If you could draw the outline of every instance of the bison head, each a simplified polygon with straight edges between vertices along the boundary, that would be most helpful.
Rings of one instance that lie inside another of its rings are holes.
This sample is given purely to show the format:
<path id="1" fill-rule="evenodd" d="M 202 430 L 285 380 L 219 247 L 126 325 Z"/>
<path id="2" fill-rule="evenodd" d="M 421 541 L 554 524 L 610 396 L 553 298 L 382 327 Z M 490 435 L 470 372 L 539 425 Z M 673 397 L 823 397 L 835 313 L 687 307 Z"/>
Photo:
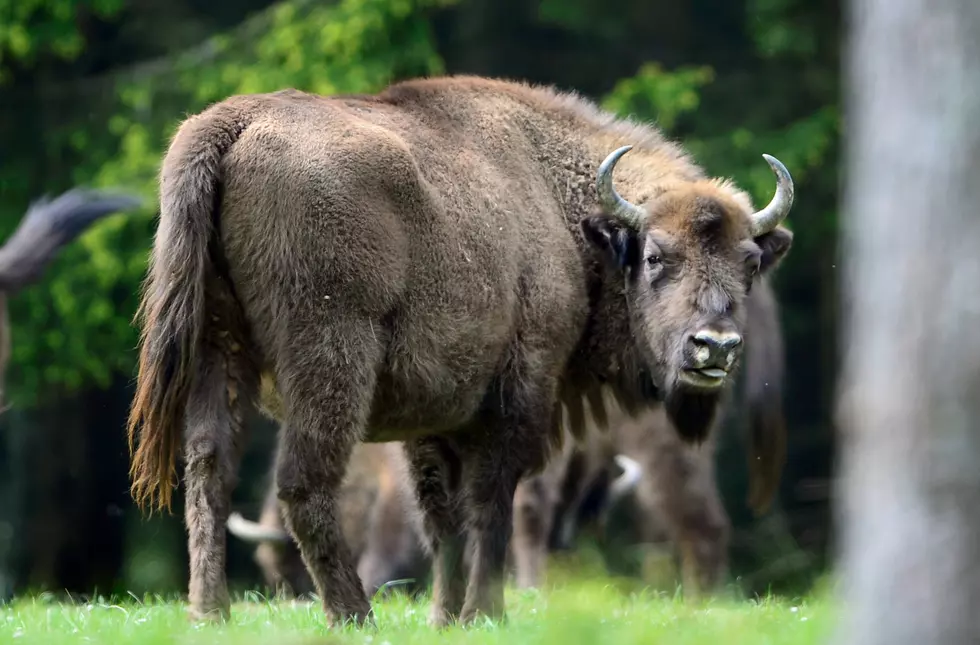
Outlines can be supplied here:
<path id="1" fill-rule="evenodd" d="M 597 248 L 623 280 L 633 352 L 650 376 L 680 434 L 689 441 L 700 441 L 707 433 L 722 393 L 733 381 L 744 347 L 745 310 L 743 303 L 754 281 L 777 264 L 791 246 L 792 233 L 780 225 L 792 206 L 794 191 L 791 177 L 781 162 L 768 155 L 763 155 L 777 176 L 777 190 L 770 204 L 754 213 L 748 198 L 726 181 L 704 179 L 670 184 L 640 204 L 632 204 L 620 196 L 613 187 L 613 168 L 631 146 L 625 146 L 611 153 L 598 168 L 596 186 L 600 212 L 582 221 L 585 238 Z"/>

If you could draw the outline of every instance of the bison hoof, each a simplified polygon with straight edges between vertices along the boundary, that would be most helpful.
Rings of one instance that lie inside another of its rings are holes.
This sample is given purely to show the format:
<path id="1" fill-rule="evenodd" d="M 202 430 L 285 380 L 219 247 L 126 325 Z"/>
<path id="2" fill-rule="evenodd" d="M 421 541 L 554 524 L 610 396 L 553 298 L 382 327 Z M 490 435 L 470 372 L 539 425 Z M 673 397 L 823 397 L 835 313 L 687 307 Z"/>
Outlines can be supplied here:
<path id="1" fill-rule="evenodd" d="M 211 608 L 191 606 L 188 610 L 188 617 L 191 622 L 196 623 L 213 623 L 218 624 L 226 622 L 230 617 L 230 604 Z"/>
<path id="2" fill-rule="evenodd" d="M 501 624 L 505 624 L 507 620 L 506 614 L 502 605 L 491 605 L 484 607 L 470 606 L 468 605 L 464 607 L 460 616 L 460 624 L 468 626 L 488 620 L 494 623 Z"/>
<path id="3" fill-rule="evenodd" d="M 328 625 L 332 628 L 341 628 L 350 625 L 360 628 L 376 628 L 376 624 L 371 606 L 368 606 L 359 610 L 346 611 L 341 613 L 333 612 L 328 609 L 325 609 Z"/>
<path id="4" fill-rule="evenodd" d="M 457 617 L 437 606 L 433 606 L 429 618 L 429 625 L 436 629 L 443 629 L 448 628 L 455 624 Z"/>

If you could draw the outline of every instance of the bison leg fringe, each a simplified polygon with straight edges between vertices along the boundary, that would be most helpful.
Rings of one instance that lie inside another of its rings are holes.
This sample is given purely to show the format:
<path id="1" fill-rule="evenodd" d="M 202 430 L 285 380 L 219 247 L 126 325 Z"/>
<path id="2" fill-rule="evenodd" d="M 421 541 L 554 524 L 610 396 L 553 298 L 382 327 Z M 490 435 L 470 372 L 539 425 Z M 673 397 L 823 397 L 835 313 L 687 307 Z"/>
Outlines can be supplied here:
<path id="1" fill-rule="evenodd" d="M 444 627 L 458 620 L 466 596 L 464 562 L 466 537 L 458 509 L 459 493 L 459 458 L 446 441 L 438 436 L 406 442 L 405 448 L 420 510 L 423 517 L 423 527 L 432 555 L 432 573 L 433 585 L 430 623 L 437 627 Z"/>

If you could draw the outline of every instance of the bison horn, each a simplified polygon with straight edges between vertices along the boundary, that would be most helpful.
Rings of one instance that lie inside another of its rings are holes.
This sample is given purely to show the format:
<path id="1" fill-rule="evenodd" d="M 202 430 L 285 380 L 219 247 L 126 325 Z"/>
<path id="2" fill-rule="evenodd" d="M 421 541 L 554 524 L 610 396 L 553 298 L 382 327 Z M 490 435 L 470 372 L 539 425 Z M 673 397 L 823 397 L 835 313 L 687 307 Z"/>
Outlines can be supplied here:
<path id="1" fill-rule="evenodd" d="M 604 212 L 608 215 L 620 218 L 634 228 L 639 228 L 645 216 L 645 210 L 627 201 L 618 194 L 613 186 L 613 170 L 620 158 L 634 146 L 628 145 L 620 148 L 608 155 L 598 168 L 596 180 L 596 189 L 599 203 Z"/>
<path id="2" fill-rule="evenodd" d="M 784 165 L 776 158 L 767 154 L 763 154 L 764 159 L 768 162 L 777 178 L 777 186 L 775 194 L 767 206 L 752 216 L 752 236 L 756 237 L 772 231 L 781 222 L 786 218 L 793 204 L 794 198 L 794 185 L 790 174 Z"/>
<path id="3" fill-rule="evenodd" d="M 272 527 L 264 526 L 258 523 L 247 520 L 238 513 L 232 513 L 227 520 L 227 527 L 230 533 L 247 542 L 275 542 L 279 543 L 288 541 L 288 535 L 282 530 Z"/>
<path id="4" fill-rule="evenodd" d="M 634 489 L 639 482 L 642 476 L 642 467 L 638 462 L 622 454 L 617 454 L 614 458 L 617 465 L 622 469 L 623 473 L 613 481 L 610 487 L 610 491 L 609 495 L 610 503 L 614 502 Z"/>

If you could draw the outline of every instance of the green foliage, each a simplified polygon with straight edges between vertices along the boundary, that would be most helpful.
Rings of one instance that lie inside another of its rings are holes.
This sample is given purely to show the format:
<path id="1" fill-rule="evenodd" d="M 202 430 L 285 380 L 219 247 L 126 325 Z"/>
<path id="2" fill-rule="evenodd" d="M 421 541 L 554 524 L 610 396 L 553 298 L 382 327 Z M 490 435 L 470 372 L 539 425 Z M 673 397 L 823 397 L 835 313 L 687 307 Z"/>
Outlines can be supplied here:
<path id="1" fill-rule="evenodd" d="M 673 72 L 666 72 L 658 63 L 645 63 L 634 77 L 623 79 L 618 82 L 614 89 L 603 101 L 603 107 L 619 114 L 635 114 L 646 120 L 656 120 L 659 126 L 668 131 L 675 127 L 679 116 L 697 109 L 700 103 L 699 89 L 713 80 L 714 76 L 713 70 L 707 66 L 679 68 Z"/>
<path id="2" fill-rule="evenodd" d="M 77 0 L 0 0 L 0 87 L 6 78 L 5 69 L 11 60 L 29 64 L 45 53 L 67 61 L 75 58 L 83 49 L 85 42 L 77 26 L 77 19 L 81 11 L 90 13 L 101 18 L 106 18 L 116 15 L 122 7 L 122 0 L 93 0 L 89 2 Z"/>
<path id="3" fill-rule="evenodd" d="M 748 22 L 749 30 L 755 40 L 758 52 L 766 57 L 789 56 L 804 57 L 816 55 L 818 32 L 813 27 L 809 17 L 801 15 L 801 9 L 805 9 L 807 4 L 811 6 L 816 3 L 801 0 L 747 0 L 747 15 L 751 17 Z"/>

